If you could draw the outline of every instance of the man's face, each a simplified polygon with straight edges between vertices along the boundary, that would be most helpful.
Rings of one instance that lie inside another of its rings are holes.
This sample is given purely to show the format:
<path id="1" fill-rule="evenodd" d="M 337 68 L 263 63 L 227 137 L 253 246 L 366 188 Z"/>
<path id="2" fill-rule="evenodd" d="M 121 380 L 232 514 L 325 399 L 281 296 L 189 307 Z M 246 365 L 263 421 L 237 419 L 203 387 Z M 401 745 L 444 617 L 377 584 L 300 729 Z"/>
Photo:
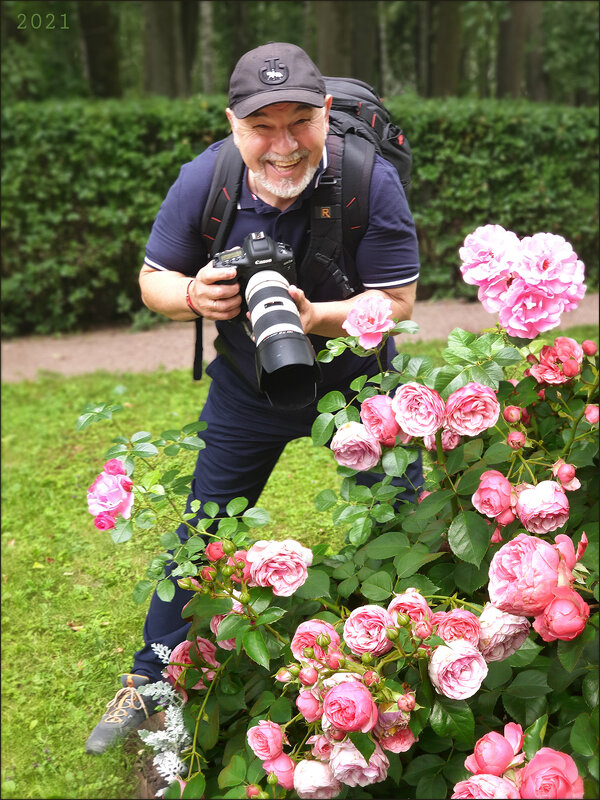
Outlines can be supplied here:
<path id="1" fill-rule="evenodd" d="M 318 108 L 303 104 L 291 103 L 280 103 L 267 106 L 243 119 L 237 119 L 228 108 L 226 113 L 231 125 L 235 142 L 258 188 L 268 195 L 278 198 L 291 199 L 297 197 L 310 182 L 322 157 L 328 126 L 328 114 L 332 99 L 328 95 L 324 108 Z"/>

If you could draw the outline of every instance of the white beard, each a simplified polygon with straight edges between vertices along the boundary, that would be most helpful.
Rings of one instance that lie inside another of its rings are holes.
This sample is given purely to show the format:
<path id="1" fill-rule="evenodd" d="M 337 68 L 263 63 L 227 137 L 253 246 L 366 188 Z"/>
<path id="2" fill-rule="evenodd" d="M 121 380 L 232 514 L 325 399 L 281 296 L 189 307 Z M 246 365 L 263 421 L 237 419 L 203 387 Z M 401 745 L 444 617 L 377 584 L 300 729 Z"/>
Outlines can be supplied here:
<path id="1" fill-rule="evenodd" d="M 261 158 L 262 170 L 258 172 L 252 172 L 252 176 L 256 184 L 267 191 L 274 196 L 283 199 L 291 199 L 299 196 L 310 183 L 316 171 L 317 167 L 307 166 L 304 176 L 299 179 L 293 180 L 289 178 L 281 178 L 277 180 L 272 180 L 267 177 L 264 162 L 275 159 L 270 158 L 270 153 Z M 288 160 L 293 161 L 298 156 L 295 154 Z M 280 156 L 277 160 L 281 160 Z"/>

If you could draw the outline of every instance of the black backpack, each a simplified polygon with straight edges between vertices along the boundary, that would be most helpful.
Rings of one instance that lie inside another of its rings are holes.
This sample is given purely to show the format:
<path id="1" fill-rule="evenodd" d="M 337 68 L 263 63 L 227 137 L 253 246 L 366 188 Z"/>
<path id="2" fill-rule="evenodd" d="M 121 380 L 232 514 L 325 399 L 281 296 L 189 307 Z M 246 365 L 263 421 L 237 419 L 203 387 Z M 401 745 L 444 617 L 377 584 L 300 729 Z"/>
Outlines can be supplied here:
<path id="1" fill-rule="evenodd" d="M 307 294 L 324 280 L 332 277 L 339 286 L 341 296 L 346 299 L 362 289 L 353 265 L 358 244 L 368 225 L 370 181 L 376 152 L 395 167 L 405 191 L 409 191 L 412 156 L 408 142 L 401 129 L 392 123 L 390 113 L 375 90 L 363 81 L 347 78 L 325 77 L 326 90 L 333 98 L 329 119 L 329 133 L 327 139 L 328 165 L 311 197 L 311 227 L 309 244 L 299 269 L 304 290 Z M 244 164 L 230 134 L 219 150 L 208 197 L 201 223 L 201 230 L 207 253 L 211 256 L 223 249 L 236 212 L 244 171 Z M 196 348 L 194 364 L 194 379 L 200 379 L 202 372 L 202 319 L 196 321 Z M 340 268 L 342 251 L 344 268 Z"/>

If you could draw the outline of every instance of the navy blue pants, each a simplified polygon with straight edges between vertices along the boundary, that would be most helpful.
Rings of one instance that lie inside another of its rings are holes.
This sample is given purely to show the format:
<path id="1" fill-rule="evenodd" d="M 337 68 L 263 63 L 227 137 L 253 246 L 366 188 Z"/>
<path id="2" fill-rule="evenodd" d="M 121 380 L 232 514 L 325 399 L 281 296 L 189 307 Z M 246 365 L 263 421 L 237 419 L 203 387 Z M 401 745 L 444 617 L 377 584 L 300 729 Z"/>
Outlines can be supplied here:
<path id="1" fill-rule="evenodd" d="M 237 377 L 218 357 L 207 369 L 212 381 L 200 419 L 207 423 L 207 428 L 199 434 L 207 446 L 199 451 L 188 503 L 197 498 L 202 503 L 212 501 L 218 504 L 223 515 L 230 499 L 240 496 L 248 499 L 250 507 L 256 505 L 262 491 L 286 444 L 294 439 L 308 436 L 317 413 L 316 404 L 298 411 L 278 411 Z M 163 602 L 155 593 L 151 600 L 143 631 L 145 646 L 135 654 L 133 672 L 147 676 L 153 681 L 160 680 L 163 666 L 151 648 L 152 643 L 160 643 L 172 649 L 186 638 L 190 625 L 181 619 L 181 610 L 193 595 L 187 590 L 181 590 L 175 582 L 175 594 L 171 602 Z M 408 499 L 414 499 L 414 489 L 423 483 L 421 459 L 408 466 L 407 478 L 394 478 L 393 483 L 407 488 L 403 495 Z M 381 479 L 381 475 L 365 473 L 356 477 L 360 483 L 371 485 Z M 177 530 L 181 540 L 187 539 L 187 528 L 183 525 Z"/>

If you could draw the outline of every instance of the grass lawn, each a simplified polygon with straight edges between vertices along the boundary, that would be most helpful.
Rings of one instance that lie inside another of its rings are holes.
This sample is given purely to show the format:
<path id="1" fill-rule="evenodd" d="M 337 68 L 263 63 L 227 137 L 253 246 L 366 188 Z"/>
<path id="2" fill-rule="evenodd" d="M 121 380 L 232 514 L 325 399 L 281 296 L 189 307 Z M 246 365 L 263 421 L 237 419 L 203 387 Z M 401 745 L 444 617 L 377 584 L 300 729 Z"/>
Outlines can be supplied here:
<path id="1" fill-rule="evenodd" d="M 86 756 L 84 742 L 118 687 L 118 673 L 130 670 L 132 653 L 142 644 L 141 633 L 146 606 L 135 605 L 130 592 L 142 576 L 150 556 L 160 548 L 156 531 L 137 532 L 131 541 L 118 546 L 94 528 L 86 504 L 86 491 L 104 464 L 103 457 L 113 436 L 147 430 L 157 436 L 160 432 L 195 420 L 207 393 L 208 378 L 194 384 L 189 369 L 144 375 L 96 373 L 67 379 L 49 372 L 32 381 L 3 385 L 2 390 L 2 677 L 2 798 L 130 798 L 136 796 L 135 773 L 136 749 L 115 748 L 101 757 Z M 326 538 L 335 548 L 343 539 L 343 531 L 333 526 L 328 515 L 315 512 L 312 499 L 321 490 L 338 484 L 332 453 L 324 448 L 315 449 L 307 438 L 289 444 L 261 497 L 260 505 L 270 511 L 272 522 L 260 534 L 277 538 L 293 537 L 310 544 Z M 74 424 L 85 403 L 118 400 L 127 407 L 112 423 L 94 425 L 78 434 Z M 408 344 L 403 351 L 439 359 L 443 341 Z M 564 333 L 578 339 L 597 338 L 597 328 L 580 326 Z M 194 453 L 186 453 L 192 471 Z"/>

